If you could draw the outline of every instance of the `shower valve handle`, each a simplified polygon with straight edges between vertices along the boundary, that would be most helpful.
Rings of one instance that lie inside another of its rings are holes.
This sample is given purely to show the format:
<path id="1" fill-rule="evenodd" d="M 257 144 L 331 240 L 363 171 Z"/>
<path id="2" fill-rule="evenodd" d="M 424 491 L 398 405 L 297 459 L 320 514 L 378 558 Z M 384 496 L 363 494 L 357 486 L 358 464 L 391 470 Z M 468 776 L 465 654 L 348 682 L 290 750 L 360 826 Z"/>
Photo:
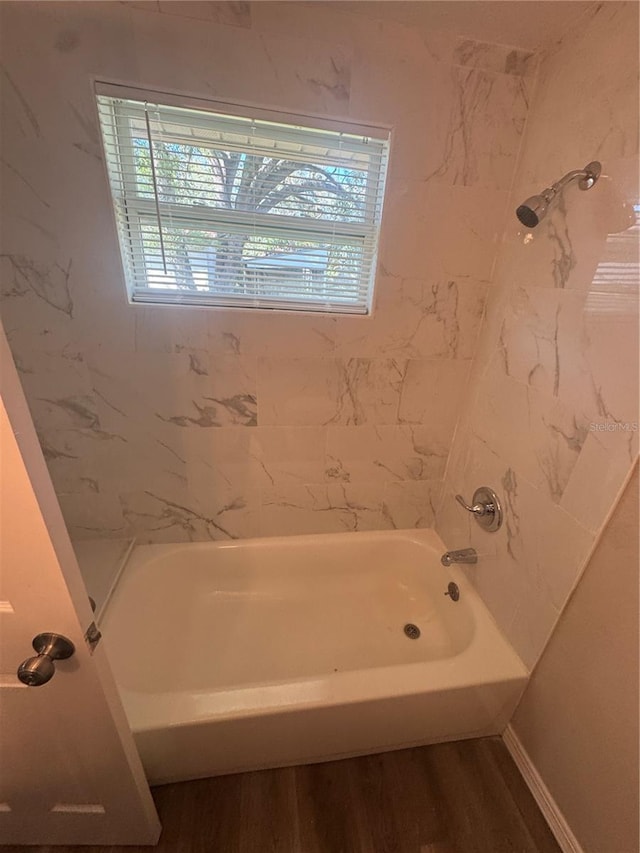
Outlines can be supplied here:
<path id="1" fill-rule="evenodd" d="M 478 503 L 473 505 L 468 505 L 461 494 L 457 494 L 455 497 L 459 504 L 463 506 L 468 511 L 480 517 L 494 511 L 493 505 L 489 503 L 485 504 Z"/>
<path id="2" fill-rule="evenodd" d="M 502 523 L 502 510 L 499 498 L 491 488 L 482 486 L 474 492 L 471 505 L 467 504 L 462 495 L 458 494 L 455 497 L 457 502 L 473 515 L 477 523 L 481 527 L 487 532 L 494 532 L 499 529 Z"/>

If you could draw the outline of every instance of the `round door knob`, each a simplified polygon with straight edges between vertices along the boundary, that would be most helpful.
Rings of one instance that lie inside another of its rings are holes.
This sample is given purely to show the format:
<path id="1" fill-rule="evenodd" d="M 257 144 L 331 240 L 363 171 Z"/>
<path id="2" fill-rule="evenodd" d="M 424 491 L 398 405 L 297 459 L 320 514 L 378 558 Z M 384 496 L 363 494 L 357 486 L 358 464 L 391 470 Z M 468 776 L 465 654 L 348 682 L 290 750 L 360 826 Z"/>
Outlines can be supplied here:
<path id="1" fill-rule="evenodd" d="M 55 673 L 55 661 L 70 658 L 76 650 L 72 642 L 65 637 L 54 633 L 44 633 L 36 636 L 32 643 L 34 650 L 39 654 L 22 662 L 17 671 L 17 675 L 20 681 L 28 686 L 40 686 L 48 682 Z"/>
<path id="2" fill-rule="evenodd" d="M 25 660 L 18 669 L 17 674 L 20 681 L 28 686 L 40 686 L 46 683 L 52 678 L 55 673 L 55 665 L 53 660 L 46 655 L 38 655 Z"/>

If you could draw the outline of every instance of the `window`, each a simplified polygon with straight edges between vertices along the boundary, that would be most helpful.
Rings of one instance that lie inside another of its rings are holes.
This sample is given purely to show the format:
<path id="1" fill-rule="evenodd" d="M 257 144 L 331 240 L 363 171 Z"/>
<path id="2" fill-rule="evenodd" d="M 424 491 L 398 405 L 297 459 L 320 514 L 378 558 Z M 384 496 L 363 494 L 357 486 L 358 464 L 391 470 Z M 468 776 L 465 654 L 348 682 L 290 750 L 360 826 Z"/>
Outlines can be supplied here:
<path id="1" fill-rule="evenodd" d="M 378 129 L 337 128 L 334 122 L 313 120 L 322 127 L 312 127 L 301 117 L 293 124 L 274 120 L 275 114 L 253 109 L 251 117 L 234 114 L 239 108 L 163 97 L 160 104 L 148 94 L 101 84 L 97 88 L 104 147 L 128 289 L 131 301 L 273 308 L 367 314 L 370 307 L 388 151 L 388 132 Z"/>

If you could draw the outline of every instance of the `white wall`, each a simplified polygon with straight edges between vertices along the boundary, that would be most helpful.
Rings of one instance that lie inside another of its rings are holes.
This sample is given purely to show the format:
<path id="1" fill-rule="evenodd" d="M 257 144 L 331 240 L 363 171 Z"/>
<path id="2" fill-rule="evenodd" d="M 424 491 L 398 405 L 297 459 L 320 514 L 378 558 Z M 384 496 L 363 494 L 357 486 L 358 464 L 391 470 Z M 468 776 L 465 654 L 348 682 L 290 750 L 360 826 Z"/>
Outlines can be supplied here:
<path id="1" fill-rule="evenodd" d="M 585 853 L 635 853 L 639 849 L 638 696 L 638 573 L 639 555 L 638 468 L 626 488 L 581 579 L 536 669 L 511 725 Z"/>

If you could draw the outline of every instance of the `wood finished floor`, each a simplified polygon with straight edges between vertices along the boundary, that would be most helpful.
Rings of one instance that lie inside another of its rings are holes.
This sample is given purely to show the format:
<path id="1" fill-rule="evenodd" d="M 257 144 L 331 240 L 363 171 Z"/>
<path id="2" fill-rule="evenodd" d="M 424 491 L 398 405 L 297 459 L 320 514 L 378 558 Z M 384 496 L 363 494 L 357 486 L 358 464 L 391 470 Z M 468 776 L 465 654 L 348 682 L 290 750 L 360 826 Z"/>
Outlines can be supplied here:
<path id="1" fill-rule="evenodd" d="M 490 738 L 411 749 L 321 764 L 262 771 L 156 787 L 153 792 L 163 826 L 157 853 L 561 853 L 559 848 L 501 740 Z M 26 848 L 34 853 L 148 853 L 150 847 L 44 847 Z M 20 853 L 25 847 L 4 847 L 4 853 Z"/>

